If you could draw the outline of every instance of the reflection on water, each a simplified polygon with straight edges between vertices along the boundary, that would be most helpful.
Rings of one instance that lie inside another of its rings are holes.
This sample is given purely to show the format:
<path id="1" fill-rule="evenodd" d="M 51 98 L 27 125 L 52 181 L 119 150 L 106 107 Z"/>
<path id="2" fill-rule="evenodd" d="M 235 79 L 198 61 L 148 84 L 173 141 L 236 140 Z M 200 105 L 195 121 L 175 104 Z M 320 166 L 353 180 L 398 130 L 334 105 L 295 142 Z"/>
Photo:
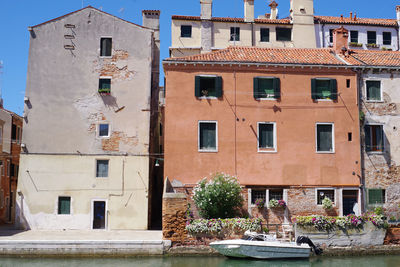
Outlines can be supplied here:
<path id="1" fill-rule="evenodd" d="M 91 267 L 114 266 L 122 267 L 129 266 L 152 267 L 156 266 L 167 267 L 235 267 L 262 267 L 301 267 L 305 266 L 320 267 L 356 267 L 360 266 L 379 267 L 400 266 L 400 256 L 376 256 L 354 257 L 328 257 L 312 258 L 309 260 L 275 260 L 271 261 L 259 260 L 251 260 L 231 259 L 223 257 L 208 257 L 201 256 L 197 257 L 146 257 L 124 258 L 0 258 L 0 267 L 16 266 L 43 267 L 57 266 L 58 267 Z"/>

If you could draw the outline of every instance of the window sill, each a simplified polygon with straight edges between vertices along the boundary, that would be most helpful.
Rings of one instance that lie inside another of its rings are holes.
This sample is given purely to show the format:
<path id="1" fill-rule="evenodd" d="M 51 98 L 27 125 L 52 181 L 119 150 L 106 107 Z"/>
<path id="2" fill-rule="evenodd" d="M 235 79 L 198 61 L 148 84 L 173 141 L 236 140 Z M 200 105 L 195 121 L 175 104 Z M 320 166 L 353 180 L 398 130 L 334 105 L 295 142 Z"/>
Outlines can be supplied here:
<path id="1" fill-rule="evenodd" d="M 192 38 L 192 36 L 188 37 L 182 36 L 179 37 L 183 39 L 188 39 Z"/>
<path id="2" fill-rule="evenodd" d="M 316 151 L 317 154 L 335 154 L 335 151 Z"/>
<path id="3" fill-rule="evenodd" d="M 315 101 L 320 102 L 332 102 L 335 100 L 329 99 L 315 99 Z"/>
<path id="4" fill-rule="evenodd" d="M 255 98 L 255 100 L 260 101 L 276 101 L 279 99 L 277 98 Z"/>
<path id="5" fill-rule="evenodd" d="M 384 101 L 382 100 L 366 100 L 367 103 L 384 103 Z"/>
<path id="6" fill-rule="evenodd" d="M 258 149 L 258 153 L 277 153 L 277 149 L 265 150 L 267 149 Z"/>
<path id="7" fill-rule="evenodd" d="M 196 97 L 199 99 L 218 99 L 218 97 Z"/>
<path id="8" fill-rule="evenodd" d="M 386 153 L 383 151 L 366 151 L 367 154 L 369 154 L 382 155 Z"/>
<path id="9" fill-rule="evenodd" d="M 112 54 L 111 56 L 99 56 L 100 59 L 111 59 L 112 58 Z"/>
<path id="10" fill-rule="evenodd" d="M 199 148 L 198 152 L 203 153 L 216 153 L 219 151 L 217 150 L 200 150 Z"/>
<path id="11" fill-rule="evenodd" d="M 97 138 L 102 139 L 110 139 L 110 136 L 97 136 Z"/>
<path id="12" fill-rule="evenodd" d="M 318 207 L 322 208 L 324 206 L 321 204 L 317 204 L 317 208 Z M 336 208 L 336 206 L 333 202 L 332 204 L 332 208 Z"/>
<path id="13" fill-rule="evenodd" d="M 108 177 L 94 177 L 97 179 L 108 179 L 110 177 L 106 176 Z"/>
<path id="14" fill-rule="evenodd" d="M 72 214 L 57 214 L 57 216 L 70 216 L 74 214 Z"/>

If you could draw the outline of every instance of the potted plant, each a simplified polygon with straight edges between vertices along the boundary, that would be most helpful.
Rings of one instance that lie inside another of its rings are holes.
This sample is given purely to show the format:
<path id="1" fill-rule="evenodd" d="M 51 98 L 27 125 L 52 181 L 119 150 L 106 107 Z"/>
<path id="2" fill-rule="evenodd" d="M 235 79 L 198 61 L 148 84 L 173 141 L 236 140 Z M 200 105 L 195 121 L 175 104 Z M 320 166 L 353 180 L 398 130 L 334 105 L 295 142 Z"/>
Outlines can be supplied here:
<path id="1" fill-rule="evenodd" d="M 374 48 L 378 48 L 379 46 L 380 45 L 373 43 L 369 43 L 371 44 L 367 44 L 367 47 Z"/>
<path id="2" fill-rule="evenodd" d="M 363 46 L 362 43 L 352 42 L 351 43 L 350 41 L 349 46 L 354 47 L 362 47 Z"/>
<path id="3" fill-rule="evenodd" d="M 331 200 L 327 197 L 325 195 L 325 197 L 322 201 L 322 206 L 325 210 L 329 210 L 333 208 L 333 204 Z"/>
<path id="4" fill-rule="evenodd" d="M 269 201 L 269 207 L 272 208 L 285 208 L 286 206 L 286 202 L 284 200 L 280 200 L 272 199 Z"/>
<path id="5" fill-rule="evenodd" d="M 256 205 L 258 209 L 263 209 L 265 205 L 265 200 L 260 198 L 258 199 L 256 199 L 255 204 Z"/>

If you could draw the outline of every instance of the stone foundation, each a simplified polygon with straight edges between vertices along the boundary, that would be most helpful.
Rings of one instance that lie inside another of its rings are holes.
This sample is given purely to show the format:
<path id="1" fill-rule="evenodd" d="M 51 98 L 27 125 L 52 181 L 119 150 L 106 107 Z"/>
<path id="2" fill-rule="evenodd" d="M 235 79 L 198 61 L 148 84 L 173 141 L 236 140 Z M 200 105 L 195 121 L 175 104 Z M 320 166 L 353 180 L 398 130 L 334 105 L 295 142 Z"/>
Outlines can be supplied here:
<path id="1" fill-rule="evenodd" d="M 189 240 L 188 234 L 185 228 L 186 226 L 186 216 L 187 204 L 186 195 L 179 193 L 164 193 L 163 200 L 163 204 L 162 211 L 163 213 L 162 218 L 162 222 L 163 240 L 171 240 L 172 245 L 176 245 L 183 244 Z"/>

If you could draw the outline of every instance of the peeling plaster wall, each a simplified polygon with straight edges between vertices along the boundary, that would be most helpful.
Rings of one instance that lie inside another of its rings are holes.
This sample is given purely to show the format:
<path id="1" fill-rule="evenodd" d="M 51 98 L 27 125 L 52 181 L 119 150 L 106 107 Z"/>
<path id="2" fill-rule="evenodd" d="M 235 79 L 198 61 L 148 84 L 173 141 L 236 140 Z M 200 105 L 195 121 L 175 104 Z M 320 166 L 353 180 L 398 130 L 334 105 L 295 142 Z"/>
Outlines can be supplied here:
<path id="1" fill-rule="evenodd" d="M 390 216 L 400 217 L 400 119 L 400 73 L 382 71 L 378 73 L 370 71 L 363 74 L 361 90 L 362 104 L 362 110 L 365 115 L 365 124 L 382 124 L 384 133 L 384 152 L 365 152 L 365 134 L 362 130 L 364 136 L 362 140 L 364 155 L 364 171 L 366 188 L 375 189 L 386 189 L 386 203 L 384 206 Z M 366 80 L 380 80 L 383 100 L 379 102 L 368 102 L 366 99 Z"/>
<path id="2" fill-rule="evenodd" d="M 11 153 L 11 132 L 12 118 L 11 114 L 1 109 L 0 110 L 0 119 L 2 127 L 2 137 L 1 139 L 2 151 L 0 152 Z"/>

